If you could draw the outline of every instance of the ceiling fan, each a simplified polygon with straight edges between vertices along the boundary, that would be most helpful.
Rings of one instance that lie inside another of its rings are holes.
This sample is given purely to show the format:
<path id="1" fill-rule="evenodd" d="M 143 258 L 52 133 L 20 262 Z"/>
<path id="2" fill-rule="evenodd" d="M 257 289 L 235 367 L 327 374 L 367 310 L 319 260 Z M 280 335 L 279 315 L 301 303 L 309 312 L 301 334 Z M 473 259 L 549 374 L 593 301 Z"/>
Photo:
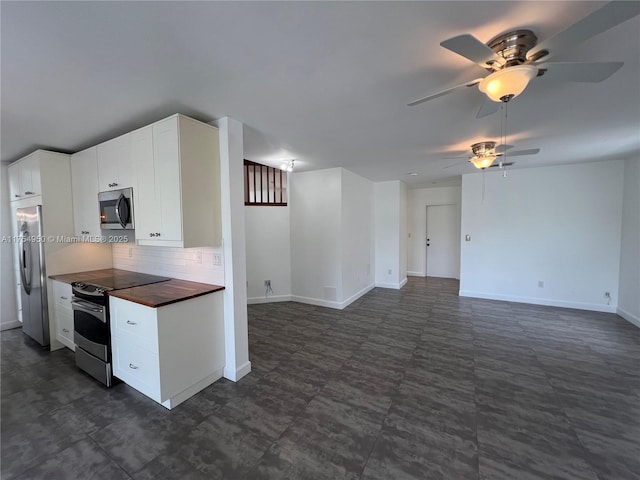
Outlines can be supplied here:
<path id="1" fill-rule="evenodd" d="M 476 116 L 478 118 L 494 113 L 499 109 L 499 102 L 507 102 L 522 93 L 533 78 L 547 74 L 561 80 L 596 83 L 605 80 L 622 67 L 623 62 L 545 62 L 552 56 L 562 49 L 571 47 L 605 31 L 635 16 L 640 14 L 640 1 L 612 1 L 577 22 L 565 30 L 540 43 L 533 31 L 524 29 L 507 32 L 492 39 L 486 45 L 470 34 L 464 34 L 443 41 L 440 45 L 468 59 L 491 72 L 488 76 L 475 79 L 460 85 L 454 86 L 411 102 L 407 106 L 414 106 L 464 88 L 477 86 L 491 101 L 486 100 Z"/>
<path id="2" fill-rule="evenodd" d="M 472 163 L 476 168 L 484 170 L 486 168 L 497 166 L 502 167 L 511 165 L 514 163 L 504 163 L 501 158 L 506 156 L 506 152 L 514 146 L 504 144 L 496 146 L 496 142 L 492 141 L 483 141 L 471 145 L 473 156 L 466 155 L 447 157 L 448 158 L 467 158 L 469 163 Z M 527 155 L 534 155 L 540 152 L 539 148 L 531 149 L 508 152 L 508 157 Z M 460 162 L 443 168 L 450 168 L 461 164 Z M 500 163 L 493 165 L 496 159 L 500 159 Z"/>

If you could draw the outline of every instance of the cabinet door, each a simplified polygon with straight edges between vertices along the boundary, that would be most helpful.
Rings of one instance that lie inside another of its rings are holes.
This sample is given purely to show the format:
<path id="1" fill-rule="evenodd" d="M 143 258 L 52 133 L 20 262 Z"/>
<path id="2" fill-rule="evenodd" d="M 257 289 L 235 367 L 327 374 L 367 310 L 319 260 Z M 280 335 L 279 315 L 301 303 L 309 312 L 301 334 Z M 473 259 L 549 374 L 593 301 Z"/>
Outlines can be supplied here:
<path id="1" fill-rule="evenodd" d="M 145 239 L 154 238 L 153 234 L 161 229 L 160 213 L 156 197 L 155 174 L 152 127 L 150 126 L 132 133 L 132 145 L 135 173 L 137 180 L 137 186 L 134 190 L 134 203 L 136 235 L 137 239 Z"/>
<path id="2" fill-rule="evenodd" d="M 73 311 L 71 306 L 72 290 L 71 285 L 60 281 L 53 280 L 51 281 L 54 304 L 53 312 L 55 319 L 56 338 L 65 346 L 75 351 L 74 337 L 73 330 Z"/>
<path id="3" fill-rule="evenodd" d="M 20 200 L 23 196 L 21 186 L 21 177 L 20 164 L 14 164 L 8 167 L 9 186 L 10 198 L 11 201 L 15 201 Z"/>
<path id="4" fill-rule="evenodd" d="M 180 166 L 178 124 L 178 119 L 174 117 L 153 126 L 153 144 L 155 175 L 156 201 L 161 213 L 161 224 L 159 240 L 176 241 L 182 241 L 181 171 Z"/>
<path id="5" fill-rule="evenodd" d="M 98 178 L 97 155 L 97 147 L 93 147 L 77 153 L 71 156 L 72 193 L 73 197 L 74 223 L 74 227 L 75 235 L 84 238 L 88 236 L 96 238 L 101 234 L 99 217 L 98 198 Z"/>
<path id="6" fill-rule="evenodd" d="M 40 159 L 37 153 L 26 158 L 21 163 L 21 187 L 25 196 L 41 195 L 40 163 Z"/>
<path id="7" fill-rule="evenodd" d="M 104 191 L 132 187 L 134 178 L 132 159 L 132 143 L 131 145 L 132 134 L 126 134 L 97 146 L 98 178 L 100 191 Z"/>

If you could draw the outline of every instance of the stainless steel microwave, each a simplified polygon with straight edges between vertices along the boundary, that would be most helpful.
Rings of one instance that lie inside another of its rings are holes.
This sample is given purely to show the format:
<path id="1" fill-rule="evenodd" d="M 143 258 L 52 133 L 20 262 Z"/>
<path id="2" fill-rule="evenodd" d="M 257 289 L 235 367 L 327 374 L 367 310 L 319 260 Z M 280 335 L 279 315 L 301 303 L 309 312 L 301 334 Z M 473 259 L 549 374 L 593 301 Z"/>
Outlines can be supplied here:
<path id="1" fill-rule="evenodd" d="M 98 193 L 101 229 L 106 230 L 131 230 L 135 228 L 134 219 L 134 210 L 132 188 L 126 188 L 124 189 L 114 190 Z"/>

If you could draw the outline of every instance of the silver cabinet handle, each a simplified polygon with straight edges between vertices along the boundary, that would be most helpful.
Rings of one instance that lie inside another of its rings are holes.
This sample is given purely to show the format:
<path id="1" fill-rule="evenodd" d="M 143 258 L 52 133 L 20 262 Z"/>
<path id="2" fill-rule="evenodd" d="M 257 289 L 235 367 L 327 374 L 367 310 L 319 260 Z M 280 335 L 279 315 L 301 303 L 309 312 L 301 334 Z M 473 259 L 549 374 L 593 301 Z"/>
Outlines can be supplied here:
<path id="1" fill-rule="evenodd" d="M 34 195 L 35 193 L 36 192 L 27 191 L 26 190 L 25 195 Z"/>
<path id="2" fill-rule="evenodd" d="M 108 186 L 110 187 L 114 187 L 118 186 L 118 183 L 109 183 Z"/>
<path id="3" fill-rule="evenodd" d="M 128 319 L 126 323 L 131 325 L 135 325 L 138 323 L 136 322 L 132 322 L 129 320 Z"/>
<path id="4" fill-rule="evenodd" d="M 16 198 L 20 198 L 22 196 L 18 194 L 14 194 L 15 199 Z"/>
<path id="5" fill-rule="evenodd" d="M 68 300 L 68 297 L 64 296 L 59 297 L 64 300 Z"/>
<path id="6" fill-rule="evenodd" d="M 65 328 L 61 329 L 64 331 L 62 332 L 68 333 L 69 331 L 69 330 Z"/>
<path id="7" fill-rule="evenodd" d="M 129 366 L 131 369 L 138 369 L 138 367 L 130 363 Z"/>

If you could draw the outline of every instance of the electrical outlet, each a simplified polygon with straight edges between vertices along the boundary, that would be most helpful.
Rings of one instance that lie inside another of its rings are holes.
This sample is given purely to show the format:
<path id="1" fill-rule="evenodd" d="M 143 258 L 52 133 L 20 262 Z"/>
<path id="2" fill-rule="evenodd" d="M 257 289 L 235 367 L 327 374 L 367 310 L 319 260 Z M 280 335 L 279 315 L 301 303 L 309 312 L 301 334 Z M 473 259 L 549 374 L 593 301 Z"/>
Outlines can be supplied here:
<path id="1" fill-rule="evenodd" d="M 133 255 L 132 248 L 129 248 L 129 250 L 128 255 L 130 259 Z"/>
<path id="2" fill-rule="evenodd" d="M 213 256 L 213 265 L 221 266 L 221 254 L 219 253 L 214 253 Z"/>
<path id="3" fill-rule="evenodd" d="M 392 269 L 388 269 L 388 274 L 391 275 L 392 273 Z"/>
<path id="4" fill-rule="evenodd" d="M 610 291 L 609 293 L 608 291 L 604 293 L 604 297 L 609 299 L 611 298 Z"/>
<path id="5" fill-rule="evenodd" d="M 544 281 L 540 280 L 538 282 L 538 288 L 544 288 Z"/>
<path id="6" fill-rule="evenodd" d="M 264 282 L 264 286 L 266 287 L 270 287 L 271 285 L 271 281 L 269 280 L 265 280 Z"/>

